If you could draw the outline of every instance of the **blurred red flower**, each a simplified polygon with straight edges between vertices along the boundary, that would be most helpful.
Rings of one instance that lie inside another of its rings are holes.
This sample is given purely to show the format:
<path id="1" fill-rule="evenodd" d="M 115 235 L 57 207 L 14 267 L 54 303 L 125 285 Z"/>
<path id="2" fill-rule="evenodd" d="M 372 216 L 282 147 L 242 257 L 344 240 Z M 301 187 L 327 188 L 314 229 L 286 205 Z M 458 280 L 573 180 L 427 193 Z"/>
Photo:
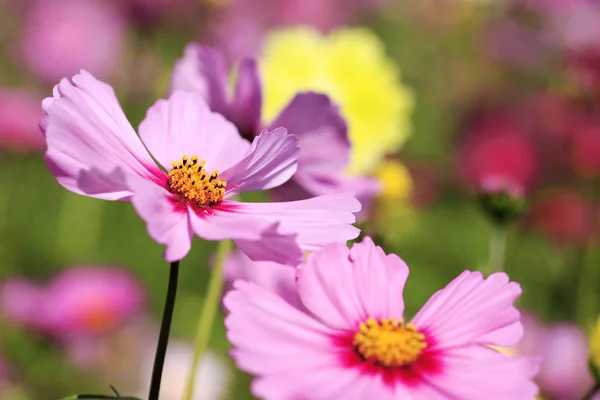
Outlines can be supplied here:
<path id="1" fill-rule="evenodd" d="M 531 189 L 537 178 L 539 168 L 537 155 L 533 144 L 520 126 L 503 113 L 497 113 L 483 116 L 475 121 L 459 145 L 458 154 L 459 171 L 462 179 L 471 190 L 478 190 L 482 188 L 483 183 L 491 178 L 502 180 L 523 188 L 526 192 Z"/>
<path id="2" fill-rule="evenodd" d="M 578 192 L 567 189 L 555 189 L 546 193 L 534 206 L 532 214 L 535 224 L 539 230 L 553 242 L 560 245 L 576 244 L 585 245 L 593 235 L 595 226 L 594 210 L 592 204 Z"/>

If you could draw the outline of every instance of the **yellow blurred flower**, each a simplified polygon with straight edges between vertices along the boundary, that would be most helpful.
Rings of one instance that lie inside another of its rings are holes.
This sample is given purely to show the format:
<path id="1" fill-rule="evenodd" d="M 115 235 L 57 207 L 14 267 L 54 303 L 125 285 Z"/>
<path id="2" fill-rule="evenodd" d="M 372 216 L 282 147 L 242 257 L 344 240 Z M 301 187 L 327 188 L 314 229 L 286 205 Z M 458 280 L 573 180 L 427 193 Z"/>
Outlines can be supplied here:
<path id="1" fill-rule="evenodd" d="M 596 372 L 600 372 L 600 316 L 599 316 L 592 330 L 589 341 L 590 345 L 590 360 Z"/>
<path id="2" fill-rule="evenodd" d="M 396 160 L 385 160 L 378 168 L 375 172 L 375 176 L 381 183 L 382 189 L 379 195 L 382 198 L 404 201 L 409 201 L 412 196 L 413 190 L 413 185 L 411 176 L 406 166 Z"/>
<path id="3" fill-rule="evenodd" d="M 349 134 L 352 145 L 351 161 L 348 173 L 367 174 L 374 171 L 385 154 L 397 152 L 408 136 L 410 129 L 410 115 L 413 105 L 412 93 L 401 83 L 398 68 L 386 55 L 382 44 L 375 34 L 365 29 L 342 29 L 325 36 L 310 28 L 292 28 L 273 32 L 266 39 L 260 64 L 264 90 L 263 120 L 271 121 L 293 97 L 298 91 L 315 91 L 327 94 L 340 105 L 342 113 L 349 125 Z"/>

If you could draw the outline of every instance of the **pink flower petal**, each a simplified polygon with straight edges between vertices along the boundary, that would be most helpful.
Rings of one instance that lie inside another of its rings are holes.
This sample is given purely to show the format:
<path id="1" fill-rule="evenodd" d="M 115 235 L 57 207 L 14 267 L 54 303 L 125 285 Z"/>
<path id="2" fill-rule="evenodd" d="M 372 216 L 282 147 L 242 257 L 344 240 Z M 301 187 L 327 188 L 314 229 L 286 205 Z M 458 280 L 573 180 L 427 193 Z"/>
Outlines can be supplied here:
<path id="1" fill-rule="evenodd" d="M 368 315 L 376 319 L 381 318 L 402 318 L 404 311 L 403 290 L 409 274 L 408 266 L 395 254 L 386 254 L 381 247 L 375 245 L 370 237 L 365 237 L 361 243 L 355 243 L 350 250 L 350 259 L 353 266 L 354 286 Z"/>
<path id="2" fill-rule="evenodd" d="M 354 212 L 360 211 L 360 204 L 351 193 L 339 193 L 337 194 L 325 195 L 305 200 L 291 202 L 269 203 L 247 203 L 229 202 L 236 207 L 233 211 L 238 215 L 244 214 L 262 218 L 266 220 L 280 222 L 281 233 L 297 234 L 296 240 L 303 250 L 316 250 L 326 244 L 334 242 L 344 242 L 356 238 L 359 233 L 359 229 L 351 225 L 355 221 Z"/>
<path id="3" fill-rule="evenodd" d="M 350 261 L 349 250 L 345 244 L 335 243 L 326 246 L 320 251 L 310 255 L 306 264 L 301 266 L 297 274 L 297 283 L 298 293 L 305 307 L 313 314 L 330 327 L 343 330 L 355 330 L 360 322 L 368 318 L 358 295 L 354 289 L 351 273 L 353 266 Z"/>
<path id="4" fill-rule="evenodd" d="M 198 214 L 190 210 L 190 220 L 194 231 L 199 237 L 209 240 L 233 240 L 240 249 L 254 261 L 270 261 L 292 265 L 297 265 L 302 259 L 302 253 L 296 242 L 295 233 L 282 233 L 278 221 L 251 215 L 238 214 L 214 208 L 209 215 Z M 226 202 L 221 204 L 222 208 L 234 207 L 240 203 Z"/>
<path id="5" fill-rule="evenodd" d="M 337 368 L 334 360 L 320 357 L 321 363 L 314 362 L 309 366 L 300 366 L 297 370 L 293 369 L 279 373 L 271 374 L 253 381 L 251 387 L 252 394 L 258 398 L 268 400 L 279 400 L 283 399 L 298 400 L 329 400 L 333 399 L 356 400 L 362 400 L 369 397 L 375 397 L 379 400 L 393 400 L 393 392 L 371 380 L 361 377 L 357 371 Z"/>
<path id="6" fill-rule="evenodd" d="M 247 141 L 240 137 L 235 127 L 221 115 L 210 111 L 206 103 L 198 93 L 175 91 L 168 100 L 158 100 L 148 111 L 146 117 L 139 127 L 140 135 L 144 143 L 155 158 L 168 170 L 172 168 L 172 162 L 181 160 L 184 155 L 193 156 L 198 156 L 200 160 L 206 160 L 206 168 L 210 173 L 215 169 L 222 171 L 232 166 L 242 158 L 249 148 Z"/>
<path id="7" fill-rule="evenodd" d="M 262 92 L 257 63 L 254 59 L 243 59 L 240 63 L 233 101 L 229 110 L 225 115 L 230 120 L 240 129 L 241 133 L 251 136 L 258 132 L 261 119 L 262 97 Z"/>
<path id="8" fill-rule="evenodd" d="M 242 280 L 252 282 L 278 295 L 288 303 L 298 308 L 303 308 L 302 304 L 296 290 L 296 268 L 291 266 L 270 261 L 265 261 L 259 262 L 253 261 L 242 251 L 236 250 L 227 257 L 224 263 L 224 275 L 226 281 L 231 282 L 239 279 Z"/>
<path id="9" fill-rule="evenodd" d="M 46 115 L 41 124 L 45 134 L 48 147 L 45 157 L 52 172 L 60 184 L 73 192 L 111 200 L 127 197 L 132 194 L 124 179 L 115 179 L 115 169 L 119 168 L 127 175 L 131 174 L 152 180 L 160 180 L 161 172 L 157 167 L 127 120 L 110 86 L 97 80 L 87 72 L 83 71 L 72 78 L 72 83 L 65 78 L 54 88 L 53 97 L 44 99 L 43 105 Z M 79 181 L 81 173 L 86 173 L 85 181 L 91 181 L 89 174 L 97 175 L 97 179 L 103 183 L 101 190 L 93 190 L 86 184 L 86 191 L 81 187 Z"/>
<path id="10" fill-rule="evenodd" d="M 173 72 L 171 80 L 171 92 L 178 90 L 183 90 L 200 94 L 207 102 L 212 110 L 219 113 L 224 114 L 228 108 L 227 103 L 228 72 L 226 63 L 222 53 L 215 49 L 197 44 L 193 43 L 186 46 L 183 57 L 177 60 L 173 68 Z"/>
<path id="11" fill-rule="evenodd" d="M 87 195 L 95 197 L 100 196 L 105 199 L 112 200 L 129 199 L 131 195 L 131 190 L 116 191 L 113 189 L 118 187 L 127 179 L 124 173 L 120 168 L 116 168 L 112 171 L 108 173 L 101 173 L 95 166 L 88 169 L 81 171 L 77 182 L 80 189 Z M 49 165 L 51 165 L 52 161 L 49 161 Z"/>
<path id="12" fill-rule="evenodd" d="M 378 376 L 364 376 L 359 369 L 348 369 L 340 365 L 340 351 L 348 351 L 334 347 L 331 337 L 335 332 L 309 315 L 295 308 L 273 293 L 252 283 L 237 281 L 234 289 L 225 296 L 224 303 L 229 313 L 225 320 L 228 338 L 234 347 L 231 354 L 239 368 L 259 376 L 252 384 L 252 391 L 255 396 L 265 399 L 304 399 L 308 400 L 349 399 L 361 400 L 371 396 L 378 399 L 393 400 L 395 394 L 408 394 L 404 389 L 399 388 L 395 391 L 383 383 Z"/>
<path id="13" fill-rule="evenodd" d="M 166 245 L 164 257 L 169 263 L 183 259 L 190 250 L 194 234 L 188 216 L 187 206 L 178 202 L 168 190 L 150 181 L 137 178 L 130 177 L 129 182 L 130 186 L 134 192 L 131 202 L 135 209 L 146 224 L 150 237 L 158 243 Z"/>
<path id="14" fill-rule="evenodd" d="M 485 280 L 480 272 L 465 271 L 451 282 L 443 289 L 435 293 L 416 315 L 412 322 L 422 330 L 436 339 L 437 345 L 441 348 L 447 348 L 472 343 L 488 344 L 502 346 L 512 346 L 521 338 L 523 330 L 519 321 L 520 315 L 513 303 L 521 295 L 521 288 L 517 283 L 511 282 L 505 273 L 494 273 Z"/>
<path id="15" fill-rule="evenodd" d="M 286 107 L 270 125 L 272 127 L 285 127 L 290 133 L 299 136 L 299 145 L 302 151 L 298 161 L 299 168 L 295 178 L 300 179 L 300 182 L 310 180 L 313 175 L 317 177 L 324 176 L 339 175 L 347 168 L 349 161 L 350 144 L 347 134 L 347 126 L 344 120 L 340 115 L 338 107 L 332 103 L 327 95 L 309 92 L 296 95 Z"/>
<path id="16" fill-rule="evenodd" d="M 458 398 L 466 400 L 496 399 L 501 400 L 532 400 L 539 390 L 531 380 L 539 368 L 539 360 L 521 357 L 507 357 L 492 349 L 482 346 L 472 345 L 470 346 L 444 350 L 440 355 L 444 368 L 443 373 L 427 379 L 427 383 L 445 396 L 439 398 Z M 415 398 L 421 398 L 418 388 L 414 392 Z"/>
<path id="17" fill-rule="evenodd" d="M 234 289 L 225 296 L 224 303 L 229 313 L 225 320 L 228 339 L 235 346 L 231 353 L 240 368 L 258 375 L 269 374 L 264 380 L 258 380 L 253 386 L 254 394 L 265 399 L 300 398 L 310 387 L 323 393 L 324 397 L 318 397 L 317 391 L 311 391 L 311 398 L 332 398 L 324 396 L 328 394 L 334 395 L 342 386 L 350 383 L 359 376 L 356 371 L 345 372 L 338 368 L 338 356 L 331 344 L 331 336 L 334 332 L 313 318 L 295 308 L 276 295 L 252 283 L 237 281 Z M 324 388 L 322 384 L 330 380 L 330 388 Z M 293 385 L 293 380 L 299 384 Z"/>
<path id="18" fill-rule="evenodd" d="M 278 186 L 288 181 L 295 172 L 300 151 L 297 144 L 298 140 L 296 136 L 288 134 L 286 129 L 279 128 L 270 132 L 264 131 L 254 140 L 245 157 L 235 165 L 223 172 L 220 177 L 227 182 L 227 196 L 231 197 L 240 193 L 268 189 Z"/>
<path id="19" fill-rule="evenodd" d="M 235 346 L 236 363 L 258 374 L 280 371 L 303 362 L 312 363 L 319 359 L 319 354 L 324 355 L 331 351 L 331 335 L 335 334 L 330 328 L 303 312 L 292 306 L 275 294 L 253 283 L 241 281 L 236 281 L 234 285 L 234 289 L 224 296 L 224 304 L 229 313 L 225 320 L 228 340 Z M 281 359 L 282 363 L 254 362 L 257 356 Z M 309 353 L 313 353 L 317 357 L 308 357 Z"/>
<path id="20" fill-rule="evenodd" d="M 310 255 L 306 264 L 299 268 L 297 282 L 298 293 L 305 307 L 327 324 L 335 328 L 353 331 L 357 329 L 358 325 L 369 318 L 402 318 L 404 309 L 403 290 L 409 271 L 405 263 L 395 255 L 386 255 L 380 247 L 376 246 L 370 238 L 365 238 L 362 243 L 354 244 L 351 250 L 341 244 L 329 244 L 319 251 Z"/>
<path id="21" fill-rule="evenodd" d="M 368 204 L 373 196 L 379 191 L 379 185 L 374 179 L 348 176 L 344 174 L 349 162 L 350 144 L 348 140 L 346 123 L 340 115 L 338 107 L 325 95 L 310 92 L 296 95 L 293 99 L 270 126 L 284 126 L 290 133 L 298 136 L 298 144 L 301 150 L 300 156 L 298 160 L 298 168 L 291 181 L 275 189 L 274 194 L 278 200 L 289 201 L 303 199 L 313 196 L 351 190 L 355 192 L 361 203 Z M 296 183 L 301 189 L 294 187 Z"/>

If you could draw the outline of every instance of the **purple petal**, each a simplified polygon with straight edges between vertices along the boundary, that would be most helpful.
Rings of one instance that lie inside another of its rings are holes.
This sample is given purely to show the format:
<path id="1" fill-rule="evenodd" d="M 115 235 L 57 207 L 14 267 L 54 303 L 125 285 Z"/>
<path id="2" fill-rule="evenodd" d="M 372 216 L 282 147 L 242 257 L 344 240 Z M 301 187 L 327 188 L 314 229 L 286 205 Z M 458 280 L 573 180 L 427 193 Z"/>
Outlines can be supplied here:
<path id="1" fill-rule="evenodd" d="M 314 195 L 326 194 L 336 192 L 346 179 L 345 172 L 349 162 L 350 152 L 350 145 L 347 134 L 347 126 L 340 114 L 337 106 L 325 95 L 310 92 L 298 94 L 294 98 L 270 126 L 284 126 L 290 133 L 299 136 L 298 144 L 301 150 L 300 156 L 298 160 L 298 169 L 293 179 L 308 192 Z"/>
<path id="2" fill-rule="evenodd" d="M 272 129 L 281 126 L 285 127 L 291 133 L 299 136 L 326 127 L 330 127 L 334 132 L 338 134 L 340 145 L 349 150 L 350 146 L 347 135 L 347 126 L 344 120 L 339 113 L 339 107 L 333 103 L 327 95 L 311 92 L 297 94 L 276 119 L 269 124 Z"/>
<path id="3" fill-rule="evenodd" d="M 225 116 L 236 125 L 244 137 L 251 138 L 258 134 L 260 125 L 262 102 L 262 92 L 259 74 L 257 64 L 254 59 L 243 59 L 239 68 L 234 98 L 230 108 Z"/>
<path id="4" fill-rule="evenodd" d="M 183 57 L 177 60 L 173 68 L 173 73 L 171 79 L 171 91 L 183 90 L 200 94 L 208 103 L 211 110 L 222 114 L 226 113 L 228 106 L 227 98 L 228 76 L 226 61 L 222 53 L 216 49 L 193 43 L 186 46 Z"/>
<path id="5" fill-rule="evenodd" d="M 227 197 L 231 197 L 239 193 L 273 188 L 282 184 L 289 180 L 296 170 L 300 150 L 297 144 L 297 136 L 287 134 L 287 129 L 279 128 L 271 132 L 263 131 L 253 142 L 245 158 L 235 165 L 221 174 L 221 178 L 227 182 Z"/>

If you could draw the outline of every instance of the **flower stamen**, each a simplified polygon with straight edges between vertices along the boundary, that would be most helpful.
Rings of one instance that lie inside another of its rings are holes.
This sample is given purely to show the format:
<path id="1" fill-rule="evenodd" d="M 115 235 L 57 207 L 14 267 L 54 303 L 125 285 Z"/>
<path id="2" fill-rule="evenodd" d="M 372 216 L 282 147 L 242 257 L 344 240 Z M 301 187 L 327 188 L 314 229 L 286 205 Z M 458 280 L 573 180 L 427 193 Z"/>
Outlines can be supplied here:
<path id="1" fill-rule="evenodd" d="M 419 332 L 417 327 L 411 324 L 405 324 L 403 319 L 382 319 L 378 322 L 370 317 L 367 321 L 360 323 L 359 330 L 355 334 L 353 343 L 356 350 L 360 355 L 364 359 L 386 367 L 401 367 L 409 365 L 416 362 L 427 345 L 424 334 Z"/>
<path id="2" fill-rule="evenodd" d="M 218 170 L 214 170 L 210 175 L 204 168 L 205 164 L 204 160 L 199 162 L 198 156 L 194 156 L 189 159 L 187 155 L 183 155 L 182 160 L 172 162 L 172 169 L 168 171 L 169 180 L 168 185 L 171 192 L 176 194 L 183 200 L 187 201 L 196 207 L 211 206 L 216 204 L 222 201 L 224 197 L 226 182 L 218 178 Z"/>

